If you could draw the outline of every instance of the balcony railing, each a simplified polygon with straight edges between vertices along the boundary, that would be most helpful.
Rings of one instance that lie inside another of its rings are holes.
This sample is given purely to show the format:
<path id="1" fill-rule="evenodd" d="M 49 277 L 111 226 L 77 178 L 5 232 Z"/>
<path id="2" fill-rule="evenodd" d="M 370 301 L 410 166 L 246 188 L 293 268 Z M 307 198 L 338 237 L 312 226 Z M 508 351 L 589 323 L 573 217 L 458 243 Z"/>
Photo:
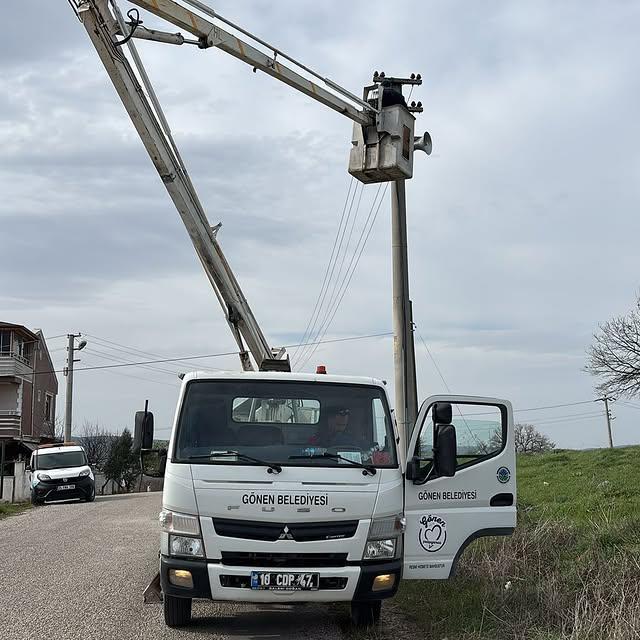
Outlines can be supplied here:
<path id="1" fill-rule="evenodd" d="M 0 376 L 23 376 L 32 374 L 33 370 L 28 360 L 19 354 L 12 352 L 0 353 Z"/>
<path id="2" fill-rule="evenodd" d="M 15 410 L 0 410 L 0 437 L 16 437 L 20 435 L 21 414 Z"/>

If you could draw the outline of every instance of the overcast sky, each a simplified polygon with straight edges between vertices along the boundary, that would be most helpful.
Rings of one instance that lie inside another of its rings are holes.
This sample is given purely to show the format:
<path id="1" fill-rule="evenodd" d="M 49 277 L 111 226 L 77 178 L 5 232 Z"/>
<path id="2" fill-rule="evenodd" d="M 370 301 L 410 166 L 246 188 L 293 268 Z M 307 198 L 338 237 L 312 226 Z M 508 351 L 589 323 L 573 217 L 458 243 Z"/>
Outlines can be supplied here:
<path id="1" fill-rule="evenodd" d="M 255 2 L 239 4 L 226 0 L 212 4 L 218 11 L 359 95 L 375 69 L 394 76 L 420 72 L 425 82 L 411 96 L 425 104 L 416 132 L 430 131 L 435 145 L 432 156 L 415 155 L 414 177 L 407 185 L 410 264 L 420 398 L 447 390 L 421 340 L 426 341 L 451 392 L 511 398 L 517 410 L 592 400 L 594 380 L 581 369 L 597 324 L 632 307 L 639 285 L 640 128 L 637 108 L 640 96 L 640 6 L 635 2 Z M 5 32 L 0 45 L 0 320 L 41 328 L 48 337 L 82 331 L 89 343 L 76 367 L 234 351 L 235 343 L 181 223 L 82 27 L 64 0 L 4 0 Z M 221 52 L 137 42 L 211 223 L 224 222 L 218 237 L 271 344 L 298 344 L 316 302 L 350 183 L 346 168 L 351 136 L 351 121 Z M 148 398 L 161 434 L 168 434 L 179 385 L 176 373 L 193 365 L 173 364 L 77 372 L 74 399 L 75 432 L 87 419 L 119 432 Z M 390 205 L 387 193 L 355 274 L 325 339 L 391 331 Z M 516 421 L 531 421 L 564 447 L 602 446 L 607 440 L 600 402 L 516 413 Z M 306 365 L 326 364 L 330 372 L 393 378 L 392 339 L 381 338 L 321 345 Z M 615 443 L 637 443 L 640 438 L 640 408 L 615 404 Z M 364 188 L 346 266 L 378 187 Z M 198 366 L 238 369 L 236 356 L 202 360 Z M 64 366 L 65 338 L 48 340 L 57 368 Z M 64 378 L 59 375 L 58 415 L 64 412 Z M 174 30 L 143 11 L 145 25 Z"/>

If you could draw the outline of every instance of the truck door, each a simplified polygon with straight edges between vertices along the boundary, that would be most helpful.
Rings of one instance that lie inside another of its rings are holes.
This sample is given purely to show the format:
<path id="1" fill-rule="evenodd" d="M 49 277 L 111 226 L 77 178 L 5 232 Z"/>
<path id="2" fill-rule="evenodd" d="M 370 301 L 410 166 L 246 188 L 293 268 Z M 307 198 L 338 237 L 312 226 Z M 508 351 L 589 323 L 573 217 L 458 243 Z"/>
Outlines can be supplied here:
<path id="1" fill-rule="evenodd" d="M 423 403 L 409 443 L 406 466 L 404 496 L 407 525 L 404 540 L 404 579 L 444 579 L 453 575 L 459 557 L 466 546 L 478 537 L 511 534 L 516 524 L 516 493 L 515 450 L 512 405 L 506 400 L 468 396 L 432 396 Z"/>

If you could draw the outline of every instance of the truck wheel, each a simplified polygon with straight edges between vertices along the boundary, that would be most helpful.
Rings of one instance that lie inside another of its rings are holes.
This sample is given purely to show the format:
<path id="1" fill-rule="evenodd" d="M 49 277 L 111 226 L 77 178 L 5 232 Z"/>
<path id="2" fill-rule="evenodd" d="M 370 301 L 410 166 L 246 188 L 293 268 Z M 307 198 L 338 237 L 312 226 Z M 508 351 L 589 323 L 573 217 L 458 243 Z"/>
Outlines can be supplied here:
<path id="1" fill-rule="evenodd" d="M 366 601 L 362 602 L 352 602 L 351 607 L 351 620 L 354 626 L 359 627 L 368 627 L 372 626 L 378 622 L 380 618 L 381 606 L 381 601 Z"/>
<path id="2" fill-rule="evenodd" d="M 182 598 L 164 594 L 163 601 L 164 614 L 165 624 L 170 627 L 178 627 L 186 625 L 191 621 L 192 598 Z"/>

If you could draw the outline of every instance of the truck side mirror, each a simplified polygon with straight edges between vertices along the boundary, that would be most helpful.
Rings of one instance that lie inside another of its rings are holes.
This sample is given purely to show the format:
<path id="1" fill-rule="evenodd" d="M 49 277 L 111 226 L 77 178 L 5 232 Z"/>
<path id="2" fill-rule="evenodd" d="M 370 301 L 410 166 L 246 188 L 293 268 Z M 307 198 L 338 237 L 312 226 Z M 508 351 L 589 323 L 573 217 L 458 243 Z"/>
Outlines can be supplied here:
<path id="1" fill-rule="evenodd" d="M 140 453 L 141 457 L 141 463 L 142 473 L 150 477 L 159 478 L 164 477 L 167 458 L 167 450 L 163 448 L 161 449 L 142 449 Z"/>
<path id="2" fill-rule="evenodd" d="M 455 427 L 451 424 L 438 424 L 436 428 L 436 434 L 434 450 L 434 463 L 436 472 L 439 476 L 450 477 L 454 477 L 457 464 L 457 444 Z"/>
<path id="3" fill-rule="evenodd" d="M 153 445 L 154 433 L 154 422 L 153 413 L 148 411 L 137 411 L 135 417 L 134 442 L 133 440 L 134 449 L 151 449 Z"/>
<path id="4" fill-rule="evenodd" d="M 445 402 L 438 402 L 433 405 L 432 414 L 433 421 L 434 425 L 446 424 L 447 425 L 452 423 L 452 415 L 453 415 L 451 403 Z"/>

